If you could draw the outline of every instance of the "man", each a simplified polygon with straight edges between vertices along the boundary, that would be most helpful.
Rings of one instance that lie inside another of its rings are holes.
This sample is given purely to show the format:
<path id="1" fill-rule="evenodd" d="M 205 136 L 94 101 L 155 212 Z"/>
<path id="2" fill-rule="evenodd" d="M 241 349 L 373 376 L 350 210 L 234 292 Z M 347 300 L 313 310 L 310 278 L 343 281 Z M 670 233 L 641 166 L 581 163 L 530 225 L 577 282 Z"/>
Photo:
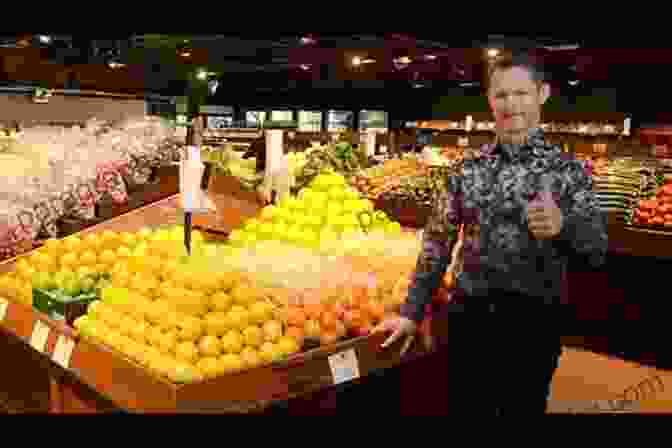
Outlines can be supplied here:
<path id="1" fill-rule="evenodd" d="M 414 342 L 418 325 L 451 260 L 456 238 L 455 227 L 465 224 L 465 236 L 460 263 L 463 268 L 457 279 L 457 293 L 463 297 L 463 308 L 451 310 L 449 318 L 448 361 L 449 408 L 461 413 L 511 414 L 544 413 L 553 376 L 561 353 L 559 319 L 561 291 L 568 260 L 575 268 L 581 261 L 594 268 L 603 262 L 607 247 L 606 227 L 592 189 L 592 183 L 581 163 L 546 142 L 539 127 L 542 106 L 549 97 L 550 89 L 537 67 L 527 56 L 515 55 L 494 63 L 489 74 L 487 95 L 496 123 L 497 142 L 474 160 L 465 160 L 461 174 L 444 180 L 436 191 L 433 214 L 427 225 L 414 279 L 400 318 L 384 322 L 377 331 L 392 331 L 383 348 L 403 338 L 403 352 Z"/>

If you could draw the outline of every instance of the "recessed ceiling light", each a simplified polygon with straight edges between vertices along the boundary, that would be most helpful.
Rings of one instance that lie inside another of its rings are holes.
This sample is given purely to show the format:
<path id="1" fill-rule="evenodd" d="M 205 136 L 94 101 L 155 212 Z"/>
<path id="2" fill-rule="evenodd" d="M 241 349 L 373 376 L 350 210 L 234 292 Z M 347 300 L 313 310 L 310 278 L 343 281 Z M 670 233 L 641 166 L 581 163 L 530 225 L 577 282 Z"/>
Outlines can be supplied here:
<path id="1" fill-rule="evenodd" d="M 437 56 L 429 54 L 430 55 L 425 55 L 425 59 L 430 60 L 434 60 L 438 57 Z"/>
<path id="2" fill-rule="evenodd" d="M 568 85 L 575 86 L 579 84 L 579 81 L 577 80 L 570 80 Z"/>
<path id="3" fill-rule="evenodd" d="M 357 56 L 356 56 L 352 58 L 352 62 L 353 66 L 358 66 L 362 64 L 362 58 Z"/>
<path id="4" fill-rule="evenodd" d="M 487 51 L 488 57 L 493 58 L 497 57 L 499 54 L 499 50 L 497 49 L 492 48 Z"/>
<path id="5" fill-rule="evenodd" d="M 51 36 L 47 35 L 39 35 L 38 40 L 39 38 L 40 43 L 44 44 L 48 44 L 51 43 L 52 40 Z"/>
<path id="6" fill-rule="evenodd" d="M 301 64 L 300 67 L 302 70 L 307 71 L 311 69 L 311 65 L 307 64 Z"/>
<path id="7" fill-rule="evenodd" d="M 414 83 L 413 86 L 413 88 L 423 88 L 424 86 L 424 84 L 418 83 Z"/>

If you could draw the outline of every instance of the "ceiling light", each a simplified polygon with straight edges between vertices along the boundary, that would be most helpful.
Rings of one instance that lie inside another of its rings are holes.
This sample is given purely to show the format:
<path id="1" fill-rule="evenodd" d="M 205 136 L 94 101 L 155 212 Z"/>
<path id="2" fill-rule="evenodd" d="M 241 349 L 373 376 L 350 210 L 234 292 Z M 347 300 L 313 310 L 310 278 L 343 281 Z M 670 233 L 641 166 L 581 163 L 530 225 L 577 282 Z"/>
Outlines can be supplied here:
<path id="1" fill-rule="evenodd" d="M 116 61 L 113 60 L 108 62 L 108 67 L 112 69 L 116 69 L 120 68 L 125 67 L 125 64 L 120 63 Z"/>
<path id="2" fill-rule="evenodd" d="M 52 39 L 50 36 L 46 35 L 39 35 L 38 38 L 41 44 L 47 44 L 51 43 Z"/>
<path id="3" fill-rule="evenodd" d="M 207 78 L 208 74 L 206 71 L 202 70 L 199 70 L 196 75 L 197 79 L 201 80 L 205 80 Z"/>
<path id="4" fill-rule="evenodd" d="M 311 69 L 311 65 L 307 64 L 301 64 L 300 67 L 302 70 L 307 71 Z"/>
<path id="5" fill-rule="evenodd" d="M 423 84 L 419 83 L 415 83 L 414 85 L 413 83 L 413 88 L 423 88 L 424 86 Z"/>
<path id="6" fill-rule="evenodd" d="M 216 92 L 219 86 L 219 81 L 215 80 L 212 80 L 208 82 L 208 89 L 210 93 L 210 95 L 214 95 Z"/>
<path id="7" fill-rule="evenodd" d="M 357 66 L 361 65 L 362 61 L 362 59 L 360 57 L 356 56 L 352 58 L 352 62 L 353 66 Z"/>
<path id="8" fill-rule="evenodd" d="M 405 64 L 407 65 L 411 63 L 412 61 L 412 59 L 411 58 L 407 56 L 403 56 L 395 59 L 395 62 L 399 64 Z"/>
<path id="9" fill-rule="evenodd" d="M 301 44 L 306 45 L 312 44 L 316 43 L 315 39 L 309 36 L 305 36 L 300 39 Z"/>
<path id="10" fill-rule="evenodd" d="M 493 58 L 497 57 L 499 55 L 499 51 L 500 50 L 492 48 L 494 49 L 490 49 L 487 51 L 488 57 Z"/>
<path id="11" fill-rule="evenodd" d="M 437 56 L 429 54 L 430 55 L 425 55 L 425 59 L 428 60 L 434 60 L 438 57 Z"/>
<path id="12" fill-rule="evenodd" d="M 191 51 L 187 50 L 183 50 L 180 52 L 180 56 L 185 57 L 190 57 L 191 55 Z"/>
<path id="13" fill-rule="evenodd" d="M 548 46 L 542 47 L 548 51 L 571 51 L 576 50 L 580 48 L 580 45 L 576 44 L 572 45 L 560 45 Z"/>
<path id="14" fill-rule="evenodd" d="M 376 62 L 375 59 L 369 58 L 368 58 L 361 61 L 362 64 L 371 64 Z"/>
<path id="15" fill-rule="evenodd" d="M 579 81 L 577 80 L 570 80 L 568 85 L 575 86 L 579 84 Z"/>

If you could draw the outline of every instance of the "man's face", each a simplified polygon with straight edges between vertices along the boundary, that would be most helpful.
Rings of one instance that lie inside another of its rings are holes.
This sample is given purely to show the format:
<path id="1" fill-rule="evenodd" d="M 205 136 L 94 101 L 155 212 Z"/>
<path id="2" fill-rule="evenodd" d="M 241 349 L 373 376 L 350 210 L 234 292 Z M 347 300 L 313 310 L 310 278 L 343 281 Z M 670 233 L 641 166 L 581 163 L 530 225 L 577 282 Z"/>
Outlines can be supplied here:
<path id="1" fill-rule="evenodd" d="M 518 142 L 526 137 L 529 129 L 536 127 L 540 124 L 541 107 L 549 97 L 549 86 L 545 84 L 540 85 L 535 83 L 526 69 L 519 67 L 513 67 L 509 69 L 497 71 L 493 74 L 488 95 L 489 103 L 495 119 L 498 136 L 505 141 Z"/>

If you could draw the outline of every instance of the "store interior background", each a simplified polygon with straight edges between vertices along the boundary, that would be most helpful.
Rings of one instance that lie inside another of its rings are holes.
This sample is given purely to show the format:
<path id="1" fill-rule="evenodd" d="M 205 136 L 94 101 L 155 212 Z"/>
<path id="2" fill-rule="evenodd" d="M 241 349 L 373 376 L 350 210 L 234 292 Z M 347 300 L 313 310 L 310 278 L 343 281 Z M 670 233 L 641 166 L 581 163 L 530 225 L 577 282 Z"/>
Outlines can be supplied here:
<path id="1" fill-rule="evenodd" d="M 309 112 L 321 112 L 323 121 L 312 132 L 327 131 L 331 111 L 350 113 L 352 129 L 361 128 L 365 111 L 385 112 L 383 121 L 389 130 L 407 129 L 412 133 L 425 122 L 463 122 L 469 114 L 477 122 L 491 120 L 481 82 L 488 63 L 488 50 L 527 45 L 538 46 L 552 77 L 553 96 L 544 110 L 544 121 L 558 123 L 595 122 L 620 126 L 630 117 L 631 136 L 576 136 L 568 133 L 553 135 L 552 140 L 569 144 L 572 150 L 589 148 L 604 141 L 614 153 L 650 154 L 653 146 L 668 145 L 667 128 L 672 125 L 670 81 L 672 66 L 669 50 L 658 48 L 613 48 L 600 42 L 569 36 L 463 36 L 459 39 L 436 35 L 382 33 L 334 36 L 327 33 L 285 33 L 281 35 L 118 35 L 112 36 L 0 35 L 0 120 L 30 123 L 51 121 L 56 109 L 64 122 L 85 121 L 93 111 L 98 117 L 111 120 L 145 112 L 173 117 L 178 109 L 192 116 L 220 117 L 210 122 L 253 125 L 251 112 L 269 112 L 273 120 L 310 120 Z M 606 266 L 595 272 L 571 272 L 568 297 L 573 317 L 567 325 L 565 343 L 665 368 L 672 366 L 662 337 L 670 307 L 662 287 L 672 251 L 672 239 L 624 233 L 621 222 L 609 222 L 610 252 Z M 120 94 L 114 101 L 91 94 L 86 107 L 63 96 L 53 96 L 48 104 L 16 104 L 19 91 L 36 87 Z M 441 136 L 451 145 L 466 134 L 475 142 L 491 139 L 491 133 L 458 131 Z M 215 94 L 208 91 L 209 81 L 219 82 Z"/>
<path id="2" fill-rule="evenodd" d="M 296 33 L 233 35 L 128 35 L 84 36 L 28 34 L 1 36 L 0 61 L 0 120 L 26 123 L 52 121 L 56 109 L 63 122 L 84 121 L 93 113 L 108 120 L 141 113 L 139 100 L 150 94 L 148 113 L 174 115 L 179 102 L 188 103 L 189 113 L 211 112 L 212 122 L 254 125 L 250 112 L 270 113 L 272 119 L 309 120 L 307 112 L 322 112 L 322 124 L 311 131 L 327 131 L 329 111 L 350 112 L 350 127 L 360 128 L 360 111 L 386 111 L 386 127 L 395 130 L 434 121 L 434 125 L 449 121 L 463 122 L 468 114 L 476 121 L 491 121 L 481 84 L 488 62 L 488 50 L 535 45 L 551 76 L 553 95 L 544 109 L 544 121 L 560 123 L 594 122 L 621 125 L 625 117 L 631 118 L 632 134 L 629 138 L 576 138 L 571 135 L 552 135 L 559 142 L 569 142 L 573 149 L 590 146 L 593 141 L 608 141 L 610 151 L 626 146 L 628 151 L 647 153 L 653 144 L 665 144 L 666 136 L 642 137 L 642 129 L 660 129 L 671 123 L 669 80 L 672 70 L 664 48 L 614 48 L 599 41 L 573 36 L 476 35 L 456 37 L 437 34 L 361 33 Z M 666 305 L 659 292 L 641 293 L 659 285 L 656 281 L 643 283 L 639 278 L 659 278 L 666 268 L 665 252 L 658 243 L 654 255 L 630 261 L 642 249 L 631 244 L 615 244 L 628 255 L 611 255 L 599 288 L 595 282 L 573 281 L 570 288 L 596 291 L 569 295 L 580 304 L 580 322 L 591 321 L 571 334 L 594 335 L 592 342 L 609 351 L 656 351 L 657 337 L 648 338 L 644 319 L 655 319 Z M 47 105 L 17 104 L 15 89 L 39 87 L 110 92 L 129 96 L 118 99 L 53 97 Z M 438 137 L 441 143 L 455 144 L 464 131 Z M 474 131 L 471 143 L 488 141 L 492 134 Z M 642 329 L 622 334 L 624 322 Z M 217 93 L 208 93 L 208 81 L 218 81 Z M 406 143 L 415 143 L 411 133 Z"/>

